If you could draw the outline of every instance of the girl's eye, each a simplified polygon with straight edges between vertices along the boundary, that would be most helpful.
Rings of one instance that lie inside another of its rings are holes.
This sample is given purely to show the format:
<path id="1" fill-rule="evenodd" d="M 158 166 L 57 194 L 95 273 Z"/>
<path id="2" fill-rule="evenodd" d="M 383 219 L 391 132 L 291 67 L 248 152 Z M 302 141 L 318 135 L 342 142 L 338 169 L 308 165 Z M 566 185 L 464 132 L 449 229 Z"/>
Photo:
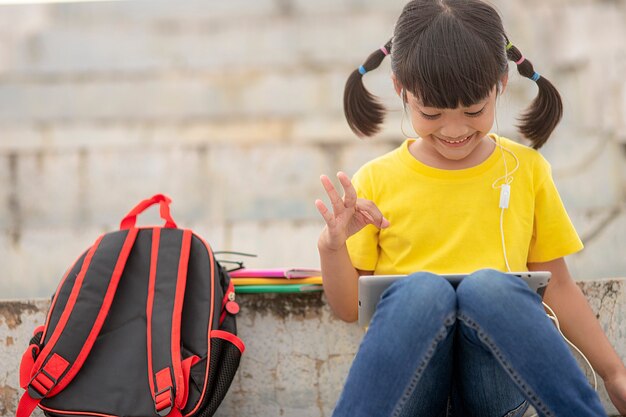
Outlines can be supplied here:
<path id="1" fill-rule="evenodd" d="M 439 118 L 440 114 L 428 114 L 421 111 L 420 110 L 420 115 L 424 118 L 428 120 L 434 120 L 438 118 Z M 476 112 L 467 112 L 464 114 L 470 117 L 477 117 L 484 113 L 486 106 L 486 104 L 482 109 Z"/>
<path id="2" fill-rule="evenodd" d="M 429 120 L 434 120 L 436 119 L 441 115 L 437 114 L 432 115 L 424 113 L 420 111 L 421 116 Z"/>
<path id="3" fill-rule="evenodd" d="M 473 117 L 477 117 L 479 116 L 484 112 L 485 108 L 484 106 L 482 109 L 477 112 L 466 112 L 465 114 L 468 116 Z"/>

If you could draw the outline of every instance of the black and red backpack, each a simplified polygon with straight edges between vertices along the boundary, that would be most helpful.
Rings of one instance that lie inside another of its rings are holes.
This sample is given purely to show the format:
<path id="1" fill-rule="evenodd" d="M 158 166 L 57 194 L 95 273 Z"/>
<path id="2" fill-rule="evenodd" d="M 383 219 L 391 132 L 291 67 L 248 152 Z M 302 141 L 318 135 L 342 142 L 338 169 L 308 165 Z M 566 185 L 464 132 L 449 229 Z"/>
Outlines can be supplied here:
<path id="1" fill-rule="evenodd" d="M 88 417 L 120 416 L 203 417 L 212 416 L 223 399 L 237 370 L 244 345 L 236 335 L 236 314 L 239 308 L 234 299 L 234 289 L 228 274 L 216 260 L 210 246 L 190 229 L 178 229 L 170 214 L 170 199 L 162 194 L 139 203 L 122 221 L 120 230 L 102 235 L 66 272 L 52 300 L 45 325 L 37 328 L 20 366 L 20 385 L 26 390 L 18 406 L 17 417 L 28 417 L 38 405 L 48 416 L 83 416 Z M 156 203 L 160 205 L 160 215 L 166 221 L 163 227 L 135 227 L 137 215 Z"/>

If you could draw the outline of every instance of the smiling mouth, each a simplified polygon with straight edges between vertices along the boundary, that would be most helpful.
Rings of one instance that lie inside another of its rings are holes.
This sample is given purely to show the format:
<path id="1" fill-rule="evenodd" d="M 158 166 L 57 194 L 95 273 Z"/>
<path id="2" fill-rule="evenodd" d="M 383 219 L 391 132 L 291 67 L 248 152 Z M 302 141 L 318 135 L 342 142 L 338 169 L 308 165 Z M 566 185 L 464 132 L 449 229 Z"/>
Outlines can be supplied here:
<path id="1" fill-rule="evenodd" d="M 473 136 L 473 134 L 462 139 L 453 141 L 440 138 L 437 138 L 446 144 L 458 146 L 466 143 L 470 141 Z"/>

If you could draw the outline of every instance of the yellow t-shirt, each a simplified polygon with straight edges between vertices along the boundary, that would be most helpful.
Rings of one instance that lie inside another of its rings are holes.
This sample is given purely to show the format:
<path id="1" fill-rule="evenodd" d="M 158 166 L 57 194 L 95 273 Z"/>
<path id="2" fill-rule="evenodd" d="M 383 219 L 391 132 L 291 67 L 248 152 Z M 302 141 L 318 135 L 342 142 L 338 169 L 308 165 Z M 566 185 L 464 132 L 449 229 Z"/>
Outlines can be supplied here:
<path id="1" fill-rule="evenodd" d="M 506 271 L 500 229 L 500 188 L 493 188 L 494 182 L 505 175 L 502 151 L 498 146 L 482 164 L 470 168 L 458 170 L 442 170 L 425 165 L 411 155 L 407 146 L 416 139 L 408 139 L 398 148 L 365 164 L 352 178 L 359 197 L 373 201 L 390 222 L 390 227 L 380 230 L 370 225 L 348 239 L 347 244 L 353 266 L 358 269 L 372 271 L 376 274 L 404 274 L 419 271 L 428 271 L 436 273 L 466 273 L 485 268 Z M 583 246 L 566 212 L 552 178 L 549 163 L 536 150 L 492 134 L 493 139 L 517 155 L 520 167 L 511 175 L 509 207 L 504 210 L 503 225 L 507 257 L 512 271 L 527 271 L 527 262 L 546 262 L 579 251 Z M 504 150 L 504 156 L 510 175 L 517 164 L 513 156 Z"/>

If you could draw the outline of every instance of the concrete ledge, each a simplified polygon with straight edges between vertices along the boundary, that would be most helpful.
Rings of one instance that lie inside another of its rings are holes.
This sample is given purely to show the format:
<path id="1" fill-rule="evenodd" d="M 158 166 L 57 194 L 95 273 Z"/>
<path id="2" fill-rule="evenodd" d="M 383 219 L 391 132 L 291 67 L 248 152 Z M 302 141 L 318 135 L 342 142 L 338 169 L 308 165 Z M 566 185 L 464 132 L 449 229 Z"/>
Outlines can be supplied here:
<path id="1" fill-rule="evenodd" d="M 242 311 L 239 317 L 239 333 L 246 345 L 246 352 L 235 380 L 219 412 L 219 416 L 265 416 L 321 417 L 330 415 L 364 331 L 356 325 L 344 323 L 333 317 L 320 292 L 295 294 L 238 295 Z M 44 322 L 49 300 L 0 301 L 0 416 L 14 416 L 21 389 L 18 384 L 19 362 L 34 328 Z M 622 358 L 626 357 L 626 336 L 620 325 L 626 317 L 626 278 L 578 282 L 600 320 L 604 330 Z M 600 393 L 609 415 L 617 415 L 600 381 Z"/>

